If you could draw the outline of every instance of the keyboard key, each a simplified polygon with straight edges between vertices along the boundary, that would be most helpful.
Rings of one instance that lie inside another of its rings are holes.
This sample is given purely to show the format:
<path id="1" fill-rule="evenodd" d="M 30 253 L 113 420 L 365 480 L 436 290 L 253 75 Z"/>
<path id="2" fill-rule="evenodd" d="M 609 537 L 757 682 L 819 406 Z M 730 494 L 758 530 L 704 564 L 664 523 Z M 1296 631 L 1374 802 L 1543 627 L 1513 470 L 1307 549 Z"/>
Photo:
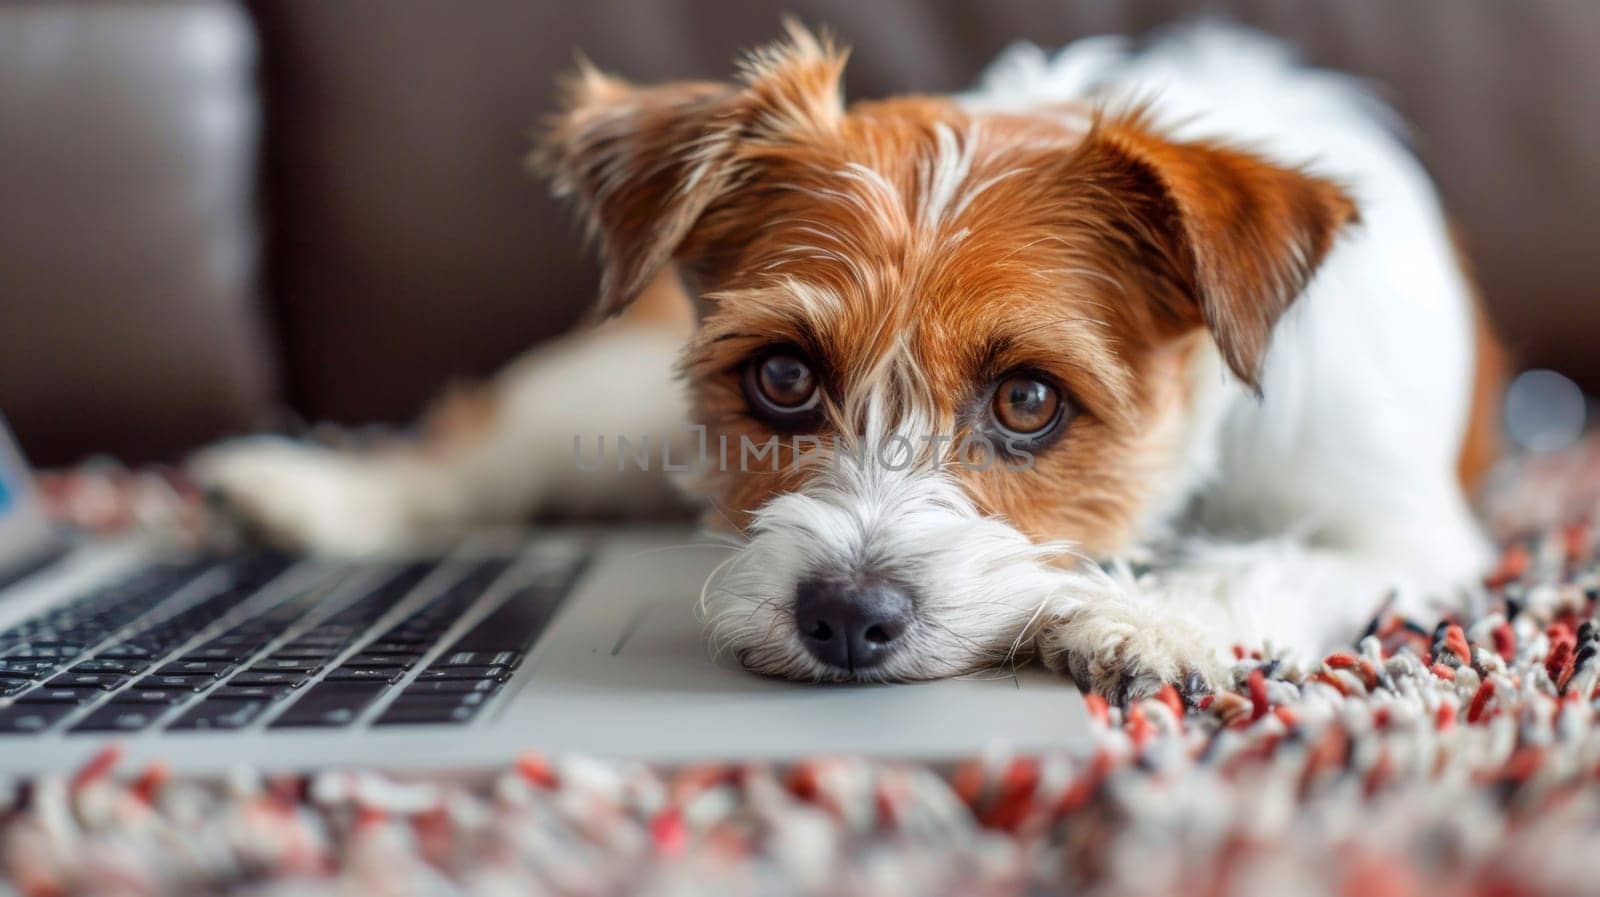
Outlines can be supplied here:
<path id="1" fill-rule="evenodd" d="M 407 636 L 391 634 L 382 639 L 369 644 L 363 649 L 363 653 L 374 654 L 400 654 L 411 655 L 423 651 L 436 640 L 436 636 Z"/>
<path id="2" fill-rule="evenodd" d="M 467 705 L 477 706 L 486 702 L 492 697 L 492 692 L 478 691 L 465 693 L 435 694 L 416 693 L 409 690 L 395 698 L 390 707 L 429 706 L 446 706 L 451 707 Z"/>
<path id="3" fill-rule="evenodd" d="M 355 626 L 339 626 L 328 624 L 322 624 L 303 634 L 289 644 L 297 645 L 343 646 L 353 637 L 360 633 L 361 629 Z"/>
<path id="4" fill-rule="evenodd" d="M 334 669 L 327 674 L 324 681 L 336 682 L 357 681 L 392 683 L 398 681 L 403 675 L 403 670 L 391 668 L 354 668 L 345 666 Z"/>
<path id="5" fill-rule="evenodd" d="M 97 657 L 77 663 L 71 670 L 76 673 L 109 673 L 132 674 L 140 672 L 147 667 L 147 663 L 132 659 L 102 658 Z"/>
<path id="6" fill-rule="evenodd" d="M 448 704 L 430 705 L 391 706 L 374 722 L 375 726 L 439 724 L 466 722 L 470 720 L 478 710 L 477 706 Z"/>
<path id="7" fill-rule="evenodd" d="M 486 692 L 491 693 L 499 689 L 503 683 L 493 679 L 480 679 L 476 680 L 457 680 L 419 681 L 413 683 L 403 692 L 403 696 L 439 694 L 458 694 L 472 692 Z"/>
<path id="8" fill-rule="evenodd" d="M 179 660 L 160 667 L 155 671 L 156 675 L 165 676 L 208 676 L 216 678 L 234 669 L 234 664 L 222 661 L 202 660 Z"/>
<path id="9" fill-rule="evenodd" d="M 54 671 L 60 667 L 60 663 L 56 661 L 22 661 L 10 656 L 0 661 L 0 679 L 20 678 L 25 679 L 35 679 Z"/>
<path id="10" fill-rule="evenodd" d="M 70 728 L 68 732 L 129 732 L 138 731 L 148 727 L 167 710 L 165 706 L 146 703 L 124 703 L 116 701 L 90 711 L 88 716 Z"/>
<path id="11" fill-rule="evenodd" d="M 345 665 L 350 666 L 371 668 L 388 667 L 404 669 L 408 669 L 420 658 L 420 654 L 376 654 L 368 652 L 363 652 L 353 655 L 345 661 Z"/>
<path id="12" fill-rule="evenodd" d="M 273 652 L 272 656 L 288 658 L 305 658 L 318 659 L 331 657 L 343 651 L 348 644 L 349 640 L 344 640 L 339 643 L 330 645 L 312 644 L 303 645 L 291 642 L 282 646 Z"/>
<path id="13" fill-rule="evenodd" d="M 570 571 L 560 576 L 560 586 L 533 585 L 519 589 L 450 646 L 449 653 L 498 652 L 522 652 L 527 650 L 541 633 L 569 591 L 565 581 L 572 578 Z M 476 661 L 480 663 L 494 663 L 494 661 Z"/>
<path id="14" fill-rule="evenodd" d="M 22 735 L 38 733 L 46 730 L 74 710 L 73 704 L 18 704 L 0 710 L 0 735 Z"/>
<path id="15" fill-rule="evenodd" d="M 258 639 L 275 637 L 282 632 L 287 620 L 297 617 L 304 611 L 292 605 L 282 605 L 268 612 L 236 623 L 228 629 L 211 637 L 205 644 L 209 646 L 244 642 Z M 279 616 L 288 613 L 287 617 Z"/>
<path id="16" fill-rule="evenodd" d="M 383 683 L 334 682 L 318 684 L 304 693 L 281 715 L 271 723 L 270 728 L 301 727 L 338 727 L 351 724 L 370 703 L 388 687 Z"/>
<path id="17" fill-rule="evenodd" d="M 226 698 L 237 699 L 275 700 L 290 692 L 294 686 L 286 685 L 235 686 L 230 683 L 225 683 L 219 689 L 210 695 L 210 699 Z"/>
<path id="18" fill-rule="evenodd" d="M 111 690 L 121 685 L 128 677 L 124 675 L 112 673 L 82 673 L 68 672 L 56 676 L 45 683 L 47 687 L 57 688 L 64 687 L 97 687 L 104 690 Z"/>
<path id="19" fill-rule="evenodd" d="M 454 666 L 495 666 L 516 667 L 521 661 L 523 654 L 519 651 L 499 651 L 493 652 L 471 651 L 450 651 L 436 659 L 429 668 L 438 668 Z"/>
<path id="20" fill-rule="evenodd" d="M 386 725 L 409 723 L 458 723 L 470 720 L 493 695 L 484 691 L 455 694 L 426 694 L 406 693 L 399 696 L 386 708 L 379 721 Z"/>
<path id="21" fill-rule="evenodd" d="M 8 655 L 5 660 L 12 662 L 20 661 L 52 664 L 58 666 L 82 653 L 80 649 L 73 649 L 68 653 L 53 649 L 40 649 L 30 644 L 20 653 Z"/>
<path id="22" fill-rule="evenodd" d="M 168 729 L 183 731 L 234 730 L 246 727 L 261 715 L 273 702 L 269 699 L 240 699 L 236 694 L 222 697 L 214 696 L 189 709 L 170 725 Z"/>
<path id="23" fill-rule="evenodd" d="M 32 687 L 35 683 L 30 680 L 22 680 L 0 680 L 0 697 L 9 697 Z"/>
<path id="24" fill-rule="evenodd" d="M 340 652 L 338 647 L 311 646 L 301 647 L 292 647 L 287 645 L 278 649 L 270 656 L 274 659 L 288 659 L 326 661 Z"/>
<path id="25" fill-rule="evenodd" d="M 104 693 L 98 688 L 54 688 L 44 687 L 23 694 L 16 701 L 20 704 L 65 704 L 74 705 L 88 702 L 99 698 Z"/>
<path id="26" fill-rule="evenodd" d="M 137 688 L 119 692 L 115 697 L 116 702 L 123 703 L 174 704 L 188 699 L 194 695 L 194 691 L 186 689 L 142 689 Z"/>
<path id="27" fill-rule="evenodd" d="M 308 675 L 322 668 L 323 663 L 315 660 L 274 657 L 269 657 L 255 662 L 249 668 L 249 672 L 284 672 Z"/>
<path id="28" fill-rule="evenodd" d="M 395 638 L 432 639 L 450 627 L 452 620 L 412 617 L 395 626 L 388 635 Z"/>
<path id="29" fill-rule="evenodd" d="M 256 649 L 248 647 L 220 646 L 203 646 L 185 652 L 182 659 L 188 661 L 211 661 L 236 662 L 250 655 Z"/>
<path id="30" fill-rule="evenodd" d="M 428 681 L 466 679 L 495 679 L 499 681 L 509 680 L 512 671 L 508 666 L 480 666 L 430 667 L 421 672 L 418 677 L 418 681 Z"/>
<path id="31" fill-rule="evenodd" d="M 152 675 L 141 678 L 134 683 L 135 688 L 150 690 L 167 690 L 191 692 L 199 691 L 210 685 L 211 680 L 205 677 Z"/>
<path id="32" fill-rule="evenodd" d="M 56 659 L 73 658 L 84 652 L 88 646 L 77 643 L 48 641 L 50 642 L 33 641 L 29 643 L 27 655 L 37 659 Z"/>
<path id="33" fill-rule="evenodd" d="M 123 643 L 100 650 L 98 656 L 104 658 L 150 658 L 153 654 L 150 648 L 135 643 Z"/>
<path id="34" fill-rule="evenodd" d="M 228 685 L 253 686 L 297 686 L 305 682 L 307 677 L 303 674 L 277 671 L 246 671 L 236 674 L 228 680 Z"/>

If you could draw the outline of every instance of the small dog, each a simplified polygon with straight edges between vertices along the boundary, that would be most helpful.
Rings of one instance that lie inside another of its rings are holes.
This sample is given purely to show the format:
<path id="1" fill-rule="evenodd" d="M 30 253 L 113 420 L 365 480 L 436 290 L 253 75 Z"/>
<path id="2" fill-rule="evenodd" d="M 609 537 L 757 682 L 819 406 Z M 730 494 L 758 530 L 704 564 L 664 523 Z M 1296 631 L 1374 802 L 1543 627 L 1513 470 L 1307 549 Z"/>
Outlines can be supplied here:
<path id="1" fill-rule="evenodd" d="M 536 157 L 559 193 L 577 201 L 604 260 L 598 310 L 615 320 L 529 354 L 482 391 L 446 402 L 419 443 L 359 454 L 266 438 L 229 443 L 196 457 L 196 475 L 280 539 L 318 550 L 387 550 L 428 532 L 552 509 L 643 511 L 669 499 L 660 475 L 620 464 L 578 473 L 575 436 L 642 434 L 668 446 L 702 445 L 694 486 L 713 523 L 738 535 L 737 553 L 708 584 L 704 607 L 713 640 L 757 672 L 809 680 L 912 680 L 969 673 L 1033 654 L 1082 685 L 1124 702 L 1172 682 L 1195 691 L 1217 680 L 1234 645 L 1311 652 L 1354 636 L 1385 595 L 1413 614 L 1475 579 L 1489 555 L 1465 492 L 1492 455 L 1498 358 L 1429 179 L 1398 138 L 1392 116 L 1348 77 L 1303 68 L 1264 37 L 1212 25 L 1176 32 L 1137 52 L 1119 38 L 1085 39 L 1050 59 L 1032 46 L 1010 50 L 968 95 L 841 102 L 842 51 L 794 25 L 786 40 L 748 55 L 734 82 L 636 86 L 582 67 Z"/>

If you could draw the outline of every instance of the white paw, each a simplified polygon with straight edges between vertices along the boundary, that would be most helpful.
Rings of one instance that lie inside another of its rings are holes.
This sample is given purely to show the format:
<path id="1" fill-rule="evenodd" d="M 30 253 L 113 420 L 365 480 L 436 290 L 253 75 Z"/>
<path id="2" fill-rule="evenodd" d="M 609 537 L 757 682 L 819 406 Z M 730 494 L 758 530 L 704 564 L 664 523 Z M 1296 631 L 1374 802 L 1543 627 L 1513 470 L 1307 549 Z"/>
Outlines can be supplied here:
<path id="1" fill-rule="evenodd" d="M 1073 679 L 1081 689 L 1095 692 L 1119 706 L 1149 696 L 1170 683 L 1188 698 L 1210 691 L 1223 672 L 1219 657 L 1202 635 L 1181 621 L 1123 601 L 1088 605 L 1046 623 L 1036 638 L 1040 657 L 1048 667 Z"/>
<path id="2" fill-rule="evenodd" d="M 189 462 L 189 472 L 198 484 L 272 542 L 291 548 L 331 554 L 371 554 L 395 549 L 406 543 L 409 533 L 402 483 L 395 470 L 375 460 L 276 437 L 257 437 L 227 442 L 196 454 Z"/>

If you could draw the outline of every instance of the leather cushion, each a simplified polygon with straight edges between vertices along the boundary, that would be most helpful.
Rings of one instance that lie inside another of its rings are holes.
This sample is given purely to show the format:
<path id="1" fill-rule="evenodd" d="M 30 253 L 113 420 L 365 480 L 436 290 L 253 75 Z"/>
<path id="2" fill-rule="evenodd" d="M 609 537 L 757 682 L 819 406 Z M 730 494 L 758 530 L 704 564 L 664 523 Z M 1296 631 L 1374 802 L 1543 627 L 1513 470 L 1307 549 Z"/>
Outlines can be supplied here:
<path id="1" fill-rule="evenodd" d="M 226 4 L 2 4 L 0 8 L 0 320 L 0 406 L 35 462 L 69 462 L 87 451 L 114 451 L 130 460 L 165 457 L 254 421 L 273 400 L 274 367 L 257 299 L 258 242 L 254 226 L 258 105 L 252 81 L 253 33 L 241 12 Z"/>

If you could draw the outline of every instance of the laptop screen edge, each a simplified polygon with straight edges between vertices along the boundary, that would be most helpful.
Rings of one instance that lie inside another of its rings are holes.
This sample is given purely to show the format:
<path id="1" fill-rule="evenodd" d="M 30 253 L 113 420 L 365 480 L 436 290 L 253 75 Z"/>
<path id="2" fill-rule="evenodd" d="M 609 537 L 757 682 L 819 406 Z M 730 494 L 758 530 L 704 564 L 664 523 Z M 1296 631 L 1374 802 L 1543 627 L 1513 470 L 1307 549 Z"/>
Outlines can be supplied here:
<path id="1" fill-rule="evenodd" d="M 13 439 L 2 415 L 0 415 L 0 494 L 0 555 L 0 570 L 6 570 L 55 546 L 58 540 L 39 499 L 36 486 L 29 474 L 29 468 L 19 448 Z"/>

